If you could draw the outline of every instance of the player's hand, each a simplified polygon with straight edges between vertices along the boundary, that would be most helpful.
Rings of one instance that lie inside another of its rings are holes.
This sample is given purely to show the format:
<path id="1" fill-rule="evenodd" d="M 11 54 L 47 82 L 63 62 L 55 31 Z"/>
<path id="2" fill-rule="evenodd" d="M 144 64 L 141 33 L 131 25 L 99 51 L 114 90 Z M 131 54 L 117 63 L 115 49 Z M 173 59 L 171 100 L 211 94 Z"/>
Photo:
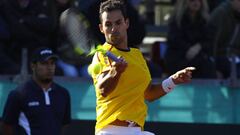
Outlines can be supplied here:
<path id="1" fill-rule="evenodd" d="M 115 60 L 112 64 L 112 67 L 115 68 L 115 69 L 117 73 L 121 73 L 124 72 L 128 64 L 127 63 L 123 57 L 118 57 L 119 61 L 120 62 L 115 62 Z"/>
<path id="2" fill-rule="evenodd" d="M 193 67 L 188 67 L 186 68 L 185 68 L 181 70 L 170 76 L 175 84 L 178 84 L 190 82 L 192 78 L 192 72 L 197 68 Z"/>

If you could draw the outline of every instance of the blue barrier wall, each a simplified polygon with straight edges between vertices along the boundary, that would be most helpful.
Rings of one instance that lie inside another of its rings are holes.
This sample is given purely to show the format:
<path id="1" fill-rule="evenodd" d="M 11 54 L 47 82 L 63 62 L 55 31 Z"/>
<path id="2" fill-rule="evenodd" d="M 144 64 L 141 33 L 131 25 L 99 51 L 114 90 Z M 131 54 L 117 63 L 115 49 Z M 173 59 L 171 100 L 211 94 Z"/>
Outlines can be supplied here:
<path id="1" fill-rule="evenodd" d="M 240 124 L 240 108 L 237 106 L 240 106 L 240 89 L 233 89 L 229 88 L 225 85 L 227 81 L 211 80 L 193 80 L 191 83 L 177 86 L 175 90 L 159 100 L 149 103 L 147 102 L 149 108 L 149 112 L 147 118 L 147 122 L 164 122 L 197 123 L 222 124 Z M 70 90 L 69 91 L 71 96 L 72 110 L 72 115 L 73 119 L 78 120 L 95 120 L 96 113 L 95 112 L 95 108 L 96 104 L 95 99 L 95 92 L 94 88 L 92 84 L 92 80 L 88 79 L 78 78 L 70 78 L 56 77 L 56 82 Z M 9 91 L 17 86 L 17 84 L 11 81 L 11 77 L 0 77 L 0 118 L 2 115 L 3 107 Z M 159 80 L 154 80 L 154 82 L 162 82 Z"/>

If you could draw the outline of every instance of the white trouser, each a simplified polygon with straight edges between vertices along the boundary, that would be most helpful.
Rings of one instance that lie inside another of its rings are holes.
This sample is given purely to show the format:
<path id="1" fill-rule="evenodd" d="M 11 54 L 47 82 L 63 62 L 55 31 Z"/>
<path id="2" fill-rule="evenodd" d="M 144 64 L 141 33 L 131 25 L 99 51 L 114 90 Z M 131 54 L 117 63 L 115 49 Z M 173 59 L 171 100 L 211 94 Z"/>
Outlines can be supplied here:
<path id="1" fill-rule="evenodd" d="M 96 135 L 154 135 L 156 134 L 146 131 L 141 131 L 141 128 L 139 127 L 127 127 L 119 126 L 109 125 L 99 131 Z"/>

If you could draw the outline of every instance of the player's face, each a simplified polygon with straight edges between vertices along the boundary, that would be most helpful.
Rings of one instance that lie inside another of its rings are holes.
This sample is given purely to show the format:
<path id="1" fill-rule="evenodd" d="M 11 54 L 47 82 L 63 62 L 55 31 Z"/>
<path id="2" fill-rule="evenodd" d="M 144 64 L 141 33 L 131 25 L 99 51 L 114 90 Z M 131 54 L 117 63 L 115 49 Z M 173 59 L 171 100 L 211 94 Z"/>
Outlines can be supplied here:
<path id="1" fill-rule="evenodd" d="M 42 82 L 48 83 L 51 82 L 55 73 L 55 67 L 56 69 L 55 60 L 53 59 L 48 59 L 47 61 L 39 62 L 38 62 L 34 64 L 32 64 L 32 67 L 33 73 L 38 80 Z"/>
<path id="2" fill-rule="evenodd" d="M 110 12 L 103 12 L 101 16 L 102 23 L 99 26 L 100 30 L 105 36 L 107 42 L 113 45 L 118 46 L 127 40 L 127 31 L 129 24 L 129 23 L 128 19 L 125 19 L 120 10 L 114 10 Z"/>
<path id="3" fill-rule="evenodd" d="M 233 9 L 237 11 L 239 14 L 240 12 L 240 0 L 232 0 L 231 2 Z"/>

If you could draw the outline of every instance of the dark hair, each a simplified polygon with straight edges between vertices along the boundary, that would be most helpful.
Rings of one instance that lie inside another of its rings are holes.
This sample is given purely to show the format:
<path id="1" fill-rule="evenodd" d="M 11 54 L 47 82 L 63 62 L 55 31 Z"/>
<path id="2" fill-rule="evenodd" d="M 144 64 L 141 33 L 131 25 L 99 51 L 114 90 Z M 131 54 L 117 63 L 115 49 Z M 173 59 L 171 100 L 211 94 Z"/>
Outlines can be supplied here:
<path id="1" fill-rule="evenodd" d="M 100 21 L 101 23 L 102 19 L 101 16 L 103 12 L 110 12 L 116 10 L 120 10 L 125 19 L 129 16 L 127 16 L 126 8 L 124 4 L 124 1 L 122 0 L 107 0 L 103 2 L 100 4 L 99 15 Z"/>

